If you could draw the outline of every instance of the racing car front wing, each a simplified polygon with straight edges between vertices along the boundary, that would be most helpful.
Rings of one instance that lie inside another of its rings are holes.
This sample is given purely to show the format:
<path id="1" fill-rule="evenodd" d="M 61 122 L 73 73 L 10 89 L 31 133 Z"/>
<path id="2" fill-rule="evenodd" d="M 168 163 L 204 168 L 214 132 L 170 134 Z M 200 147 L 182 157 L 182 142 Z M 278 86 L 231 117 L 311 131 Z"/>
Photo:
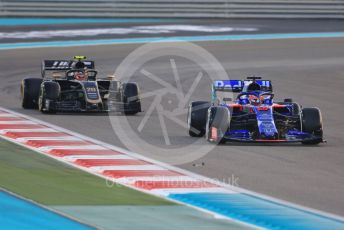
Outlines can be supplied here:
<path id="1" fill-rule="evenodd" d="M 234 131 L 229 131 L 224 135 L 224 139 L 227 141 L 232 142 L 244 142 L 265 143 L 278 143 L 289 142 L 289 143 L 293 142 L 297 142 L 318 141 L 323 141 L 321 137 L 310 133 L 299 131 L 290 130 L 283 138 L 273 138 L 257 137 L 253 137 L 248 130 L 238 130 Z"/>

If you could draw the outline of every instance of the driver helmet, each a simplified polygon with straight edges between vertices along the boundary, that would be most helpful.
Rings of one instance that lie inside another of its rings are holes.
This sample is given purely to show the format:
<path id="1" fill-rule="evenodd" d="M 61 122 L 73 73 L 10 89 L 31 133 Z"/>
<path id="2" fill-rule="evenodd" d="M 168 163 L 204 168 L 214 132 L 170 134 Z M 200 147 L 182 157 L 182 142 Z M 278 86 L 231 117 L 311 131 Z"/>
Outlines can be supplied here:
<path id="1" fill-rule="evenodd" d="M 249 95 L 249 98 L 248 98 L 251 105 L 255 105 L 256 106 L 260 104 L 260 100 L 257 96 L 253 95 Z"/>
<path id="2" fill-rule="evenodd" d="M 249 84 L 247 88 L 247 92 L 258 91 L 262 90 L 261 89 L 261 87 L 257 82 L 253 82 Z"/>
<path id="3" fill-rule="evenodd" d="M 79 81 L 83 81 L 87 80 L 88 76 L 86 72 L 84 71 L 78 71 L 74 73 L 74 79 Z"/>
<path id="4" fill-rule="evenodd" d="M 72 65 L 72 69 L 84 69 L 85 67 L 85 63 L 81 61 L 76 61 L 78 62 L 74 62 Z"/>

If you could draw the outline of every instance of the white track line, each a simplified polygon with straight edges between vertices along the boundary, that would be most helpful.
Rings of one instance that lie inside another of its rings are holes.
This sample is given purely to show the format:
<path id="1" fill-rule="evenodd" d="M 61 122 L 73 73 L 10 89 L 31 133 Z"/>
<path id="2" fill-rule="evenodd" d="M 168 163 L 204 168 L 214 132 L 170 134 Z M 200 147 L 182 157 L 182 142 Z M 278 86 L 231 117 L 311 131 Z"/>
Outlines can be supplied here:
<path id="1" fill-rule="evenodd" d="M 10 113 L 0 113 L 0 117 L 20 117 L 20 116 Z"/>
<path id="2" fill-rule="evenodd" d="M 42 151 L 46 151 L 63 149 L 68 150 L 80 149 L 93 150 L 107 150 L 107 148 L 98 145 L 94 145 L 90 144 L 91 145 L 86 145 L 64 146 L 49 146 L 37 147 L 31 146 L 38 149 Z"/>
<path id="3" fill-rule="evenodd" d="M 70 155 L 62 157 L 64 159 L 70 161 L 75 161 L 81 159 L 122 159 L 135 160 L 139 160 L 123 154 L 119 154 L 117 155 Z"/>
<path id="4" fill-rule="evenodd" d="M 62 140 L 71 141 L 82 141 L 81 139 L 73 136 L 71 136 L 65 135 L 67 136 L 55 137 L 27 137 L 13 138 L 20 142 L 25 142 L 35 140 L 43 140 L 60 141 L 64 141 Z"/>
<path id="5" fill-rule="evenodd" d="M 48 132 L 46 133 L 51 132 L 61 132 L 51 128 L 41 128 L 39 129 L 0 129 L 0 134 L 3 134 L 9 132 L 21 133 L 30 132 Z"/>
<path id="6" fill-rule="evenodd" d="M 170 194 L 182 194 L 194 192 L 195 193 L 221 193 L 236 194 L 238 193 L 224 188 L 210 187 L 205 187 L 203 188 L 185 188 L 187 189 L 179 188 L 161 189 L 155 189 L 149 190 L 156 194 L 160 196 L 167 196 Z"/>
<path id="7" fill-rule="evenodd" d="M 39 125 L 38 123 L 28 120 L 23 120 L 21 121 L 0 121 L 0 124 L 35 124 Z"/>
<path id="8" fill-rule="evenodd" d="M 120 170 L 131 171 L 136 170 L 140 171 L 153 170 L 167 170 L 167 169 L 156 165 L 150 164 L 148 165 L 134 165 L 108 166 L 93 166 L 89 167 L 92 171 L 103 172 L 106 170 Z"/>
<path id="9" fill-rule="evenodd" d="M 149 182 L 160 181 L 167 181 L 165 182 L 174 181 L 178 181 L 182 182 L 187 181 L 201 181 L 197 179 L 187 176 L 152 176 L 150 177 L 144 176 L 140 177 L 136 177 L 120 178 L 115 180 L 119 182 L 134 184 L 137 181 L 145 181 Z"/>

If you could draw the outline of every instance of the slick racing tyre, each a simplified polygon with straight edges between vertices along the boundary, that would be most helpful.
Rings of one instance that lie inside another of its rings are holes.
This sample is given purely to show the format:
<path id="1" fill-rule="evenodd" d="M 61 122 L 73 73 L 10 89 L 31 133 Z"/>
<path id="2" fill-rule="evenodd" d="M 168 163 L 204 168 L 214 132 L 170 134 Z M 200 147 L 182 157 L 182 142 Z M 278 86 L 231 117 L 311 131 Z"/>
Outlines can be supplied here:
<path id="1" fill-rule="evenodd" d="M 228 108 L 222 107 L 218 106 L 220 107 L 213 107 L 209 108 L 208 113 L 208 117 L 206 127 L 206 138 L 208 142 L 219 144 L 225 143 L 225 141 L 226 141 L 224 137 L 226 133 L 230 126 L 230 114 Z"/>
<path id="2" fill-rule="evenodd" d="M 137 84 L 135 83 L 123 83 L 123 102 L 125 103 L 125 107 L 124 114 L 129 115 L 133 115 L 138 113 L 141 112 L 141 102 L 139 94 L 139 88 Z"/>
<path id="3" fill-rule="evenodd" d="M 323 141 L 323 131 L 322 120 L 321 111 L 317 108 L 306 108 L 302 109 L 302 131 L 313 134 L 315 139 L 303 141 L 302 144 L 313 145 L 319 144 L 319 143 Z"/>
<path id="4" fill-rule="evenodd" d="M 38 78 L 27 78 L 23 80 L 22 79 L 21 89 L 22 107 L 25 109 L 36 109 L 38 105 L 38 101 L 40 88 L 42 81 L 42 79 Z"/>
<path id="5" fill-rule="evenodd" d="M 200 137 L 204 136 L 206 129 L 206 125 L 208 109 L 211 105 L 210 102 L 202 101 L 195 101 L 190 103 L 188 110 L 187 119 L 188 128 L 188 132 L 191 137 Z"/>
<path id="6" fill-rule="evenodd" d="M 60 85 L 56 82 L 43 82 L 42 86 L 41 87 L 39 97 L 39 101 L 38 106 L 39 104 L 39 110 L 43 113 L 55 113 L 56 111 L 55 106 L 50 102 L 53 102 L 57 100 L 59 98 L 61 89 L 60 90 Z"/>

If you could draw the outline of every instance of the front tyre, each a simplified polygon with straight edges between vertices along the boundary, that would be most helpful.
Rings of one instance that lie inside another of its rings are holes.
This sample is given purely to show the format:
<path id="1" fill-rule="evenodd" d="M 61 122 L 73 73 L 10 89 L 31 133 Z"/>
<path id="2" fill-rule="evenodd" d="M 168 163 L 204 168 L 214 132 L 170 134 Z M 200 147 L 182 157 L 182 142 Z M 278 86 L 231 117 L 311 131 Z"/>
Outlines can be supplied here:
<path id="1" fill-rule="evenodd" d="M 189 136 L 194 137 L 203 137 L 205 133 L 208 109 L 211 105 L 210 102 L 202 101 L 194 101 L 189 104 L 187 119 L 188 130 Z"/>
<path id="2" fill-rule="evenodd" d="M 56 109 L 54 104 L 52 103 L 54 102 L 59 98 L 61 89 L 60 90 L 60 85 L 56 82 L 43 82 L 41 86 L 39 94 L 38 109 L 43 113 L 48 113 L 53 114 L 51 113 L 56 113 Z"/>
<path id="3" fill-rule="evenodd" d="M 305 132 L 312 134 L 315 137 L 310 140 L 306 140 L 302 142 L 302 144 L 311 145 L 315 145 L 321 143 L 323 140 L 323 129 L 321 111 L 317 108 L 305 108 L 303 109 L 302 110 L 302 131 Z"/>
<path id="4" fill-rule="evenodd" d="M 142 111 L 141 108 L 141 102 L 139 92 L 139 88 L 137 84 L 135 83 L 123 83 L 123 102 L 125 103 L 124 114 L 129 115 L 133 115 L 138 113 Z"/>
<path id="5" fill-rule="evenodd" d="M 230 113 L 228 109 L 229 108 L 219 106 L 217 107 L 210 107 L 208 111 L 208 117 L 206 127 L 206 137 L 207 141 L 212 143 L 219 144 L 225 143 L 226 141 L 224 137 L 230 126 Z"/>
<path id="6" fill-rule="evenodd" d="M 21 89 L 22 107 L 25 109 L 36 109 L 38 105 L 39 94 L 40 88 L 42 81 L 42 79 L 38 78 L 27 78 L 22 80 Z"/>

